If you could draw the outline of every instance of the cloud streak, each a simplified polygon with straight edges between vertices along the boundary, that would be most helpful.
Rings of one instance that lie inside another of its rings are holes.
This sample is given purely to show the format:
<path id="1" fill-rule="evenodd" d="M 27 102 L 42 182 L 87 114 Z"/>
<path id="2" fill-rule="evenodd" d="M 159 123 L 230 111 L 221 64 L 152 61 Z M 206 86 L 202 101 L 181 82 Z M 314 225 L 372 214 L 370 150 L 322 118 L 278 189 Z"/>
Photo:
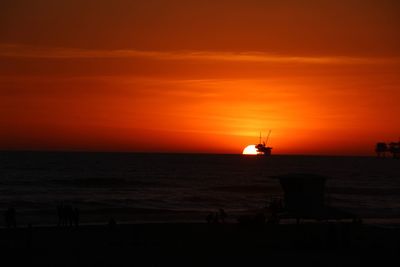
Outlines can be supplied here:
<path id="1" fill-rule="evenodd" d="M 171 61 L 206 61 L 229 62 L 245 62 L 262 63 L 323 64 L 396 64 L 400 63 L 400 58 L 370 57 L 329 56 L 303 56 L 283 55 L 253 51 L 237 52 L 203 51 L 162 51 L 126 50 L 96 50 L 52 47 L 39 47 L 26 45 L 12 44 L 0 44 L 0 57 L 15 58 L 52 59 L 141 59 Z"/>

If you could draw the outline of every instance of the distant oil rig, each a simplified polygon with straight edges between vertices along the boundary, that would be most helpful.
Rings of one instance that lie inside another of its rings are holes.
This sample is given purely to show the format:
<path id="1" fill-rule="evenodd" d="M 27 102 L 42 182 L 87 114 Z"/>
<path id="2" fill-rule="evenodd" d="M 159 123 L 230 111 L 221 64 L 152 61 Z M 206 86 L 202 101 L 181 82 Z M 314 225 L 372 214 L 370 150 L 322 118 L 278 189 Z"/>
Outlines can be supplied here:
<path id="1" fill-rule="evenodd" d="M 393 158 L 398 159 L 400 158 L 400 140 L 397 142 L 392 142 L 388 143 L 382 142 L 378 142 L 375 147 L 375 151 L 377 155 L 378 158 L 385 158 L 387 153 L 391 153 Z"/>
<path id="2" fill-rule="evenodd" d="M 272 147 L 267 146 L 271 132 L 271 130 L 270 130 L 267 137 L 266 142 L 262 142 L 261 132 L 260 131 L 259 142 L 255 147 L 257 150 L 257 154 L 262 155 L 270 156 L 271 155 Z"/>

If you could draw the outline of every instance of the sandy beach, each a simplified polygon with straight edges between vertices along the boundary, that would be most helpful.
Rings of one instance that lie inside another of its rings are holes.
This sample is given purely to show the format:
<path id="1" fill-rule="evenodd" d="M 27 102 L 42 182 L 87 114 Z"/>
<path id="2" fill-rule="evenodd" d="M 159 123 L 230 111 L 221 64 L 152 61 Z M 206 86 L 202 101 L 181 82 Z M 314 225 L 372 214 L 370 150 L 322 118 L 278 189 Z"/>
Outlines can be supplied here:
<path id="1" fill-rule="evenodd" d="M 378 264 L 384 266 L 396 258 L 400 248 L 400 229 L 348 223 L 312 223 L 277 225 L 262 224 L 258 225 L 241 225 L 237 223 L 223 224 L 188 223 L 150 223 L 146 224 L 116 224 L 113 228 L 108 225 L 85 225 L 78 227 L 65 228 L 49 226 L 0 230 L 0 242 L 1 258 L 5 266 L 27 265 L 34 266 L 184 266 L 222 266 L 235 265 L 252 266 L 257 265 L 268 266 L 275 265 L 284 266 L 303 264 L 319 266 L 357 266 L 367 264 Z"/>

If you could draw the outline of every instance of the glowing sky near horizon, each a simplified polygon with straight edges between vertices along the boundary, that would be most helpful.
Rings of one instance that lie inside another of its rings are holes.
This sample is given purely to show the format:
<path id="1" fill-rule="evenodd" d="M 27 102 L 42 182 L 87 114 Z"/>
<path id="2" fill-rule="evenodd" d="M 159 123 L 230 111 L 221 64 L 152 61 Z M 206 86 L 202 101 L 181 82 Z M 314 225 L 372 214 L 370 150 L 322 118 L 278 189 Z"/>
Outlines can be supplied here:
<path id="1" fill-rule="evenodd" d="M 265 135 L 272 128 L 269 144 L 273 147 L 273 154 L 314 154 L 367 155 L 373 153 L 374 144 L 379 141 L 397 141 L 400 136 L 400 126 L 398 118 L 400 111 L 400 2 L 394 0 L 304 1 L 285 0 L 201 1 L 154 0 L 148 1 L 53 1 L 49 0 L 29 1 L 4 0 L 0 5 L 0 150 L 65 150 L 241 153 L 246 146 L 257 142 L 260 130 Z"/>

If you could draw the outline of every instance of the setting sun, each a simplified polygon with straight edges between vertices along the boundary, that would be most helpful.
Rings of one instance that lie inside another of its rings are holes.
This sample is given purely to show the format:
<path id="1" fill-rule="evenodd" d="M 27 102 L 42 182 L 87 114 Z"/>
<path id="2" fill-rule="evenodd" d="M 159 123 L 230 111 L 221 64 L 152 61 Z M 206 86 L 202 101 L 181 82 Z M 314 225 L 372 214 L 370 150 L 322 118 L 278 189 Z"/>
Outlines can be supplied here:
<path id="1" fill-rule="evenodd" d="M 259 154 L 259 153 L 256 148 L 255 145 L 249 145 L 243 150 L 242 154 L 245 155 L 255 155 Z"/>

